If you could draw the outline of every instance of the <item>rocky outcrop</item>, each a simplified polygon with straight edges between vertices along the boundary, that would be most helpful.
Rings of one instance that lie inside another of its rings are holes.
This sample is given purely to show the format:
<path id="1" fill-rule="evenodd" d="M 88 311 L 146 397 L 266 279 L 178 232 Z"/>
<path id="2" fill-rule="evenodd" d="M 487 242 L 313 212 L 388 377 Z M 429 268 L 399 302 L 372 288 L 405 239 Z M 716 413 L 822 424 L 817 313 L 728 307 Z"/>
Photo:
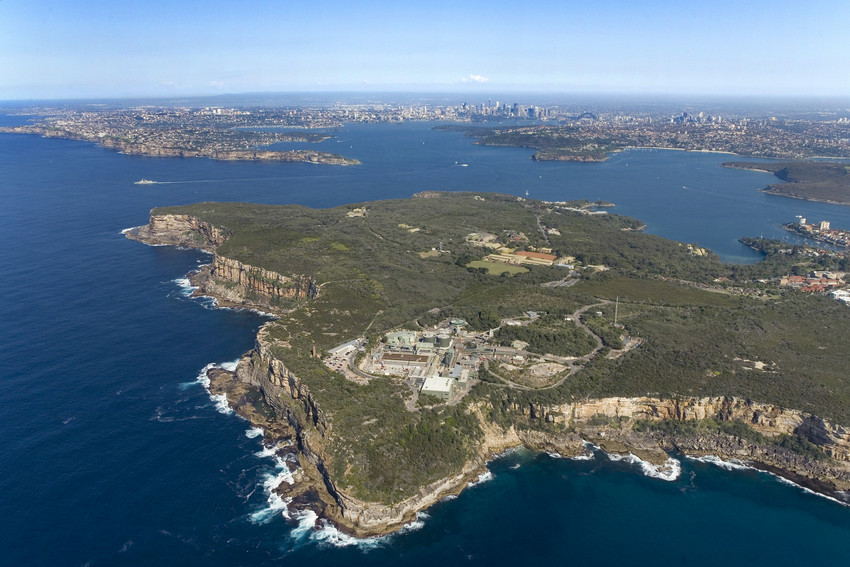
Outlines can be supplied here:
<path id="1" fill-rule="evenodd" d="M 850 430 L 806 413 L 734 397 L 712 397 L 663 399 L 642 397 L 638 398 L 608 398 L 554 406 L 529 408 L 529 414 L 553 423 L 576 427 L 589 423 L 595 416 L 633 420 L 674 420 L 685 421 L 702 420 L 708 418 L 742 422 L 766 437 L 775 437 L 781 435 L 799 435 L 822 448 L 826 454 L 837 461 L 850 463 Z"/>
<path id="2" fill-rule="evenodd" d="M 230 237 L 230 233 L 225 229 L 213 226 L 193 216 L 165 214 L 166 215 L 151 215 L 149 224 L 131 229 L 125 233 L 125 237 L 152 245 L 173 245 L 201 249 L 209 252 L 213 251 Z"/>
<path id="3" fill-rule="evenodd" d="M 296 299 L 314 299 L 318 294 L 319 286 L 313 277 L 302 275 L 283 275 L 273 271 L 243 263 L 215 253 L 212 263 L 190 275 L 191 282 L 199 288 L 196 294 L 216 297 L 224 306 L 236 306 L 272 308 L 280 304 L 281 300 Z M 176 245 L 213 252 L 232 235 L 225 229 L 214 226 L 190 215 L 151 215 L 149 224 L 131 229 L 125 233 L 126 237 L 153 245 Z"/>

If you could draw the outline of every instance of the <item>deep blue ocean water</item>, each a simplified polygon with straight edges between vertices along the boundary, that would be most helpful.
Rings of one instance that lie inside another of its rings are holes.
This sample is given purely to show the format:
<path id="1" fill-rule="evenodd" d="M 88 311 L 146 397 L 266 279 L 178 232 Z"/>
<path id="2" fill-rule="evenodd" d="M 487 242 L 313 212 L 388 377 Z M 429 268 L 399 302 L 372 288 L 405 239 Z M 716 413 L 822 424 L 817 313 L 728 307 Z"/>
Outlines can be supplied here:
<path id="1" fill-rule="evenodd" d="M 603 454 L 587 462 L 516 452 L 492 462 L 492 479 L 434 507 L 407 533 L 353 545 L 330 530 L 315 532 L 272 509 L 265 485 L 281 471 L 244 420 L 222 412 L 196 379 L 207 364 L 233 361 L 250 348 L 262 318 L 252 313 L 213 309 L 206 301 L 187 298 L 179 279 L 209 257 L 198 252 L 142 245 L 125 239 L 120 230 L 145 223 L 151 207 L 214 200 L 293 203 L 322 207 L 373 199 L 405 197 L 425 189 L 499 191 L 545 199 L 605 199 L 618 204 L 614 211 L 644 220 L 650 232 L 711 247 L 729 260 L 754 261 L 756 256 L 736 242 L 742 235 L 786 237 L 779 225 L 800 214 L 850 228 L 850 209 L 765 195 L 755 190 L 773 181 L 770 175 L 719 168 L 729 155 L 631 150 L 600 164 L 534 163 L 525 149 L 477 147 L 459 134 L 434 132 L 429 124 L 347 126 L 318 147 L 361 159 L 363 166 L 346 168 L 292 164 L 237 163 L 124 156 L 88 143 L 0 134 L 0 425 L 0 565 L 277 565 L 310 562 L 315 565 L 554 564 L 678 565 L 845 564 L 850 531 L 850 509 L 753 471 L 729 471 L 707 463 L 683 460 L 680 478 L 670 482 L 645 476 L 638 465 L 609 461 Z M 169 183 L 133 186 L 142 177 Z M 21 122 L 19 117 L 0 117 L 0 125 Z"/>

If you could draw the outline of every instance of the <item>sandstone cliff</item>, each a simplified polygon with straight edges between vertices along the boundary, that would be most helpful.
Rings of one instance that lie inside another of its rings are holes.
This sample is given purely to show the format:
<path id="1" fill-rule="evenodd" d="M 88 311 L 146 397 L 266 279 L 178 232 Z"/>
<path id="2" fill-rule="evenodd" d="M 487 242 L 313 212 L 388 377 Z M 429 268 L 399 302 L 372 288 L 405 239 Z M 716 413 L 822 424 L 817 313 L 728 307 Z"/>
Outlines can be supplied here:
<path id="1" fill-rule="evenodd" d="M 215 254 L 212 263 L 191 274 L 192 284 L 198 286 L 198 295 L 208 295 L 216 298 L 224 305 L 268 308 L 277 305 L 284 299 L 314 299 L 318 294 L 318 286 L 314 278 L 304 275 L 283 275 L 276 272 L 242 263 L 236 260 Z M 193 216 L 164 214 L 166 215 L 151 215 L 149 224 L 126 231 L 127 238 L 154 245 L 176 245 L 213 252 L 230 237 L 230 233 L 226 229 L 213 226 Z"/>
<path id="2" fill-rule="evenodd" d="M 360 500 L 340 489 L 328 471 L 328 456 L 325 450 L 325 438 L 332 433 L 324 414 L 309 390 L 284 364 L 271 353 L 270 343 L 264 328 L 258 334 L 255 348 L 240 360 L 235 373 L 236 380 L 259 387 L 266 401 L 294 430 L 300 457 L 300 462 L 305 469 L 303 476 L 304 482 L 311 483 L 322 502 L 321 511 L 324 517 L 332 521 L 346 532 L 362 537 L 385 534 L 399 529 L 416 518 L 416 514 L 451 494 L 457 494 L 484 470 L 487 460 L 505 449 L 521 445 L 522 441 L 513 429 L 503 430 L 489 423 L 479 414 L 485 433 L 484 439 L 475 456 L 453 475 L 422 487 L 417 494 L 392 505 Z M 284 497 L 292 488 L 284 485 Z"/>
<path id="3" fill-rule="evenodd" d="M 328 456 L 324 449 L 327 436 L 334 434 L 319 405 L 307 387 L 272 354 L 266 334 L 261 330 L 254 350 L 244 356 L 238 365 L 236 379 L 259 387 L 267 401 L 295 430 L 302 464 L 308 469 L 304 476 L 305 482 L 312 483 L 321 495 L 323 516 L 336 523 L 341 529 L 358 536 L 378 535 L 394 531 L 414 519 L 416 514 L 447 496 L 461 491 L 484 470 L 487 460 L 506 449 L 520 446 L 572 456 L 586 453 L 585 441 L 590 441 L 609 452 L 634 454 L 644 460 L 660 465 L 668 459 L 667 451 L 676 451 L 695 456 L 716 455 L 722 458 L 743 460 L 826 493 L 850 489 L 850 436 L 845 429 L 805 413 L 730 397 L 661 399 L 657 398 L 606 398 L 545 407 L 529 407 L 519 411 L 521 418 L 565 426 L 548 432 L 533 428 L 518 431 L 513 427 L 503 428 L 489 421 L 482 405 L 472 406 L 485 434 L 474 457 L 453 475 L 422 487 L 417 494 L 393 505 L 359 500 L 338 487 L 329 473 Z M 706 418 L 743 421 L 768 438 L 786 434 L 800 435 L 819 445 L 833 460 L 814 461 L 775 444 L 754 442 L 723 434 L 688 436 L 636 431 L 632 427 L 637 420 L 698 421 Z M 616 424 L 605 424 L 600 416 L 611 418 Z"/>
<path id="4" fill-rule="evenodd" d="M 319 288 L 315 279 L 305 275 L 283 275 L 276 272 L 253 266 L 216 254 L 211 264 L 203 267 L 189 278 L 199 289 L 199 294 L 215 297 L 225 305 L 234 306 L 276 307 L 282 305 L 281 301 L 291 299 L 314 299 L 318 294 Z"/>

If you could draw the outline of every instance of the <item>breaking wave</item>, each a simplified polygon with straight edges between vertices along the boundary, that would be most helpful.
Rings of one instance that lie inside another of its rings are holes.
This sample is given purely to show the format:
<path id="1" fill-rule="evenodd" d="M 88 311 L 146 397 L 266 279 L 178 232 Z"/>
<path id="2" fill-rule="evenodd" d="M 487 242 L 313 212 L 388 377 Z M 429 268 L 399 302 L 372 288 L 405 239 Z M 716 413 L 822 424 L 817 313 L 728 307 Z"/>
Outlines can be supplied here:
<path id="1" fill-rule="evenodd" d="M 177 284 L 180 290 L 180 295 L 183 297 L 191 297 L 194 292 L 199 288 L 191 284 L 190 280 L 184 277 L 182 278 L 177 278 L 171 281 L 176 284 Z"/>
<path id="2" fill-rule="evenodd" d="M 276 493 L 276 489 L 285 482 L 291 485 L 294 481 L 293 472 L 288 465 L 285 459 L 279 455 L 280 443 L 273 445 L 263 445 L 262 449 L 254 454 L 260 458 L 270 458 L 274 459 L 275 469 L 266 474 L 262 483 L 264 491 L 267 495 L 267 505 L 261 509 L 254 512 L 249 516 L 251 521 L 258 524 L 269 522 L 279 514 L 288 520 L 290 516 L 288 506 L 291 499 L 283 499 Z M 247 430 L 246 435 L 250 432 L 259 430 L 258 427 Z M 252 436 L 257 438 L 259 434 Z"/>
<path id="3" fill-rule="evenodd" d="M 245 431 L 245 436 L 251 439 L 264 435 L 264 429 L 257 427 L 252 427 Z"/>
<path id="4" fill-rule="evenodd" d="M 621 461 L 638 465 L 642 473 L 646 476 L 651 478 L 655 478 L 667 481 L 673 481 L 680 477 L 681 471 L 681 462 L 669 456 L 665 463 L 661 465 L 655 465 L 649 462 L 643 460 L 631 453 L 626 455 L 611 453 L 606 453 L 609 459 L 616 462 Z"/>
<path id="5" fill-rule="evenodd" d="M 720 468 L 731 471 L 736 470 L 759 470 L 754 467 L 750 466 L 736 459 L 725 460 L 713 455 L 707 455 L 705 456 L 697 457 L 689 456 L 686 458 L 699 462 L 711 464 Z"/>
<path id="6" fill-rule="evenodd" d="M 479 474 L 477 481 L 471 481 L 467 484 L 469 488 L 480 485 L 485 483 L 493 479 L 494 477 L 493 473 L 488 470 Z"/>

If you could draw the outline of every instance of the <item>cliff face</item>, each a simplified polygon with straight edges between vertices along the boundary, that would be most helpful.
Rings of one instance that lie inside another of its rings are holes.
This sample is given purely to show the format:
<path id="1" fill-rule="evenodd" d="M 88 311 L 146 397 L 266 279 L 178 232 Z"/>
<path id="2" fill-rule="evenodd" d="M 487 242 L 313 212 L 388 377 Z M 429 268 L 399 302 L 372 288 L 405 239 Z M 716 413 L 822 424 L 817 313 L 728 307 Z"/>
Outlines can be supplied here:
<path id="1" fill-rule="evenodd" d="M 212 295 L 233 302 L 245 302 L 244 297 L 258 296 L 261 304 L 272 304 L 281 299 L 314 299 L 318 294 L 318 286 L 314 278 L 302 275 L 285 276 L 276 272 L 253 266 L 222 256 L 216 255 L 207 272 L 211 280 L 203 282 L 203 287 Z M 227 282 L 227 284 L 236 284 L 237 288 L 228 287 L 216 286 L 216 282 Z"/>
<path id="2" fill-rule="evenodd" d="M 226 305 L 268 307 L 284 299 L 312 299 L 318 295 L 318 286 L 314 278 L 302 275 L 285 276 L 276 272 L 242 263 L 236 260 L 215 254 L 212 263 L 191 276 L 193 284 L 199 287 L 200 294 L 214 296 Z M 230 237 L 230 233 L 192 216 L 167 214 L 163 215 L 151 215 L 149 224 L 126 232 L 128 238 L 155 245 L 177 245 L 213 252 Z"/>
<path id="3" fill-rule="evenodd" d="M 747 424 L 754 430 L 768 437 L 797 434 L 820 446 L 828 455 L 837 461 L 850 462 L 850 433 L 847 429 L 806 413 L 733 397 L 718 397 L 663 399 L 642 397 L 638 398 L 608 398 L 545 408 L 531 406 L 529 412 L 551 422 L 575 426 L 588 422 L 594 416 L 635 419 L 692 421 L 719 417 L 726 421 L 739 421 Z"/>
<path id="4" fill-rule="evenodd" d="M 238 380 L 259 387 L 267 403 L 273 407 L 281 417 L 289 422 L 296 434 L 301 464 L 307 469 L 304 476 L 312 482 L 323 502 L 323 515 L 348 532 L 363 537 L 389 533 L 414 520 L 418 512 L 433 505 L 448 495 L 458 493 L 484 469 L 487 460 L 494 454 L 523 443 L 512 429 L 505 431 L 484 423 L 485 438 L 476 456 L 454 475 L 421 488 L 418 494 L 392 505 L 359 500 L 339 489 L 328 471 L 329 456 L 325 450 L 326 437 L 332 434 L 331 427 L 310 391 L 282 362 L 271 354 L 265 329 L 260 329 L 254 349 L 241 359 L 236 370 Z"/>
<path id="5" fill-rule="evenodd" d="M 212 252 L 229 238 L 230 234 L 225 230 L 211 225 L 195 217 L 187 215 L 151 215 L 149 224 L 129 230 L 126 234 L 127 238 L 153 245 L 174 245 L 200 249 L 205 251 Z"/>
<path id="6" fill-rule="evenodd" d="M 415 519 L 416 513 L 434 504 L 447 495 L 458 493 L 483 470 L 488 459 L 509 448 L 523 446 L 536 450 L 554 451 L 568 457 L 585 453 L 584 440 L 588 440 L 610 452 L 631 453 L 659 465 L 668 459 L 667 450 L 674 450 L 695 456 L 716 455 L 722 458 L 745 460 L 827 493 L 850 488 L 850 436 L 845 429 L 805 413 L 730 397 L 665 399 L 651 398 L 607 398 L 546 407 L 529 407 L 520 413 L 524 417 L 567 426 L 559 431 L 545 432 L 535 429 L 502 428 L 487 420 L 484 406 L 473 407 L 484 432 L 484 438 L 475 456 L 453 475 L 421 488 L 417 494 L 393 505 L 360 500 L 338 488 L 330 474 L 329 457 L 324 448 L 333 429 L 309 389 L 271 353 L 265 333 L 261 330 L 254 350 L 243 357 L 235 373 L 239 380 L 260 387 L 267 401 L 297 432 L 299 449 L 310 472 L 305 476 L 319 486 L 325 505 L 323 514 L 346 531 L 362 537 L 388 533 Z M 723 434 L 676 437 L 656 432 L 642 432 L 631 429 L 635 420 L 666 420 L 693 421 L 707 418 L 743 421 L 768 438 L 788 433 L 800 435 L 819 445 L 833 460 L 816 461 L 775 444 L 754 442 Z M 599 416 L 610 418 L 617 425 L 605 425 Z"/>

